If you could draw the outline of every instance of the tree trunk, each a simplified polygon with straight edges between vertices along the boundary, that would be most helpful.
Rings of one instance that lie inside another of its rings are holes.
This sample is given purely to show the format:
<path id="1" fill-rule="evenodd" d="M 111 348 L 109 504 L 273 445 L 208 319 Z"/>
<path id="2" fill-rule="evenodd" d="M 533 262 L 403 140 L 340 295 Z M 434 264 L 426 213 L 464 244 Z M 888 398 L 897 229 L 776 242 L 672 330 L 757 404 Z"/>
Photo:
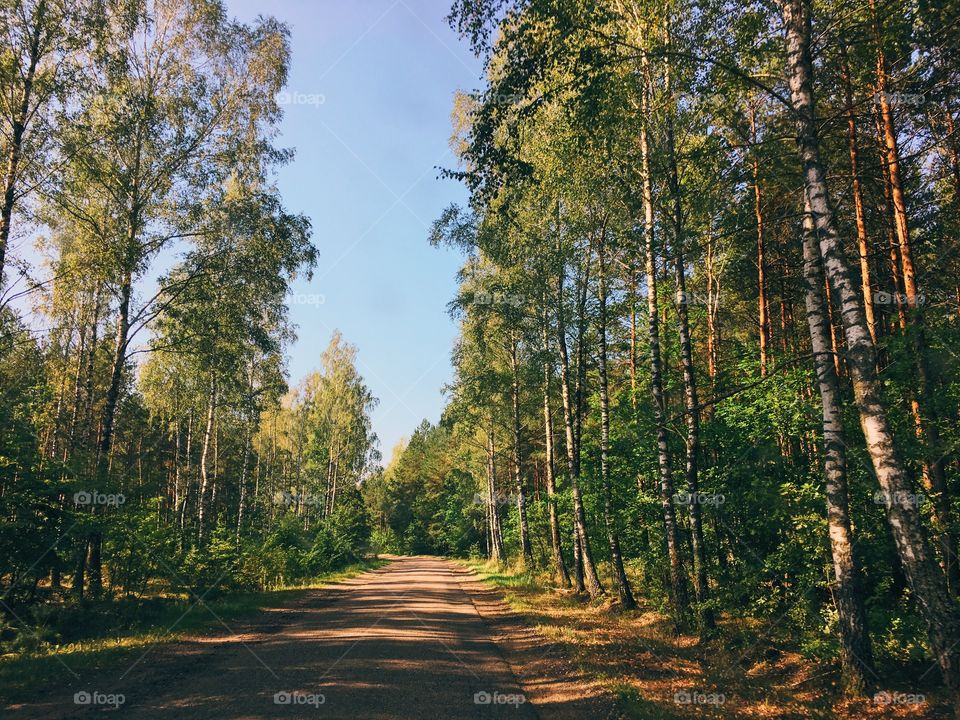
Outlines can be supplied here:
<path id="1" fill-rule="evenodd" d="M 694 588 L 701 625 L 705 630 L 712 630 L 715 624 L 713 613 L 708 604 L 709 590 L 706 566 L 702 520 L 702 508 L 699 498 L 698 464 L 700 448 L 700 414 L 689 324 L 685 269 L 683 209 L 674 133 L 673 109 L 668 109 L 666 120 L 666 138 L 668 158 L 669 184 L 673 208 L 671 220 L 673 226 L 675 285 L 677 305 L 678 328 L 685 397 L 685 420 L 687 432 L 685 442 L 687 492 L 689 503 Z M 668 63 L 667 76 L 668 93 L 672 91 Z"/>
<path id="2" fill-rule="evenodd" d="M 563 557 L 561 533 L 559 527 L 558 511 L 555 498 L 556 486 L 554 470 L 554 441 L 552 415 L 550 398 L 551 394 L 551 377 L 548 317 L 545 311 L 543 330 L 543 346 L 544 352 L 543 373 L 544 381 L 543 390 L 545 450 L 545 470 L 548 505 L 550 538 L 554 569 L 563 587 L 569 587 L 572 582 Z"/>
<path id="3" fill-rule="evenodd" d="M 837 334 L 837 330 L 833 312 L 829 282 L 825 276 L 823 279 L 827 325 L 835 372 L 838 376 L 842 375 L 841 369 L 842 365 L 841 354 Z"/>
<path id="4" fill-rule="evenodd" d="M 207 415 L 201 452 L 200 459 L 200 481 L 197 502 L 197 531 L 198 545 L 202 546 L 204 539 L 204 529 L 206 496 L 210 481 L 208 462 L 209 450 L 211 445 L 216 405 L 216 385 L 214 377 L 211 372 L 209 388 Z"/>
<path id="5" fill-rule="evenodd" d="M 102 310 L 102 299 L 100 290 L 98 286 L 94 292 L 94 300 L 93 317 L 91 321 L 91 327 L 90 350 L 88 354 L 85 371 L 84 404 L 84 421 L 82 425 L 85 431 L 79 446 L 84 452 L 85 463 L 90 463 L 89 453 L 91 436 L 90 432 L 93 425 L 94 398 L 97 349 L 99 341 L 99 328 L 100 314 Z M 91 465 L 87 464 L 88 470 Z"/>
<path id="6" fill-rule="evenodd" d="M 122 375 L 126 359 L 129 329 L 129 312 L 132 289 L 132 279 L 129 271 L 124 276 L 120 289 L 120 296 L 110 380 L 106 395 L 101 424 L 101 432 L 97 455 L 97 478 L 99 482 L 105 481 L 108 458 L 112 448 L 115 417 L 121 387 Z"/>
<path id="7" fill-rule="evenodd" d="M 646 273 L 651 384 L 657 444 L 661 502 L 669 567 L 669 584 L 672 603 L 678 625 L 682 625 L 686 614 L 687 601 L 674 503 L 674 487 L 670 463 L 666 424 L 666 409 L 663 389 L 659 335 L 659 314 L 656 275 L 656 259 L 654 243 L 654 212 L 647 129 L 647 94 L 644 90 L 643 111 L 640 127 L 641 169 L 643 186 L 642 193 L 644 213 L 645 269 Z"/>
<path id="8" fill-rule="evenodd" d="M 631 407 L 635 410 L 637 406 L 637 316 L 636 308 L 637 288 L 636 279 L 633 272 L 630 272 L 630 276 L 628 290 L 630 313 L 630 327 L 629 364 L 631 391 Z"/>
<path id="9" fill-rule="evenodd" d="M 76 448 L 76 438 L 81 408 L 83 388 L 83 372 L 85 356 L 88 351 L 87 339 L 88 335 L 85 314 L 85 303 L 81 303 L 80 316 L 78 324 L 79 336 L 75 369 L 73 379 L 74 387 L 67 443 L 65 444 L 62 459 L 65 464 L 68 460 L 72 461 Z"/>
<path id="10" fill-rule="evenodd" d="M 504 561 L 504 555 L 502 535 L 500 524 L 496 486 L 496 473 L 494 427 L 493 418 L 491 413 L 489 430 L 487 434 L 487 491 L 488 517 L 490 541 L 490 559 L 498 564 Z"/>
<path id="11" fill-rule="evenodd" d="M 902 263 L 904 288 L 908 308 L 915 308 L 917 304 L 917 288 L 903 186 L 901 178 L 900 162 L 891 103 L 888 94 L 887 69 L 880 25 L 877 17 L 875 0 L 869 0 L 876 46 L 877 101 L 881 123 L 883 148 L 885 153 L 886 166 L 890 186 L 895 229 Z"/>
<path id="12" fill-rule="evenodd" d="M 846 44 L 841 42 L 842 62 L 841 71 L 845 92 L 848 144 L 851 167 L 852 189 L 854 204 L 857 234 L 858 253 L 860 261 L 861 285 L 864 302 L 865 316 L 872 341 L 876 344 L 877 340 L 876 324 L 869 258 L 869 241 L 867 236 L 862 185 L 859 174 L 859 153 L 857 137 L 856 121 Z"/>
<path id="13" fill-rule="evenodd" d="M 706 271 L 707 306 L 706 311 L 708 376 L 711 384 L 711 390 L 715 393 L 716 380 L 719 357 L 717 319 L 719 300 L 719 280 L 717 276 L 715 249 L 715 243 L 711 226 L 707 231 Z"/>
<path id="14" fill-rule="evenodd" d="M 849 514 L 846 463 L 846 448 L 842 420 L 841 397 L 830 344 L 825 307 L 827 299 L 823 294 L 824 276 L 812 216 L 809 211 L 809 202 L 804 202 L 807 207 L 803 223 L 803 247 L 807 318 L 822 405 L 823 455 L 827 517 L 836 588 L 834 595 L 840 623 L 842 684 L 847 694 L 862 695 L 868 686 L 867 674 L 875 675 L 872 666 L 872 656 L 859 578 L 859 570 L 853 550 L 853 539 Z"/>
<path id="15" fill-rule="evenodd" d="M 904 331 L 907 326 L 906 314 L 904 304 L 905 295 L 902 291 L 900 276 L 900 263 L 898 245 L 894 223 L 893 201 L 890 190 L 889 174 L 886 162 L 886 155 L 881 143 L 879 157 L 884 195 L 884 204 L 882 211 L 886 222 L 890 280 L 892 291 L 890 300 L 895 305 L 897 312 L 897 327 Z M 882 123 L 879 113 L 875 113 L 876 130 L 879 138 L 883 136 Z M 895 330 L 895 326 L 891 325 L 891 332 Z"/>
<path id="16" fill-rule="evenodd" d="M 947 148 L 950 159 L 951 174 L 954 186 L 954 203 L 956 207 L 956 211 L 960 214 L 960 137 L 957 136 L 951 103 L 948 101 L 945 107 L 945 121 L 948 137 Z"/>
<path id="17" fill-rule="evenodd" d="M 115 418 L 120 393 L 129 335 L 129 312 L 132 289 L 132 277 L 128 270 L 121 281 L 120 296 L 110 380 L 105 400 L 101 423 L 101 432 L 96 457 L 96 481 L 100 492 L 105 492 L 109 471 L 110 456 L 113 447 Z M 101 545 L 103 536 L 98 527 L 90 532 L 89 575 L 89 584 L 92 595 L 98 595 L 102 589 Z"/>
<path id="18" fill-rule="evenodd" d="M 853 383 L 856 404 L 871 461 L 881 489 L 891 529 L 903 568 L 927 625 L 930 647 L 954 700 L 955 711 L 960 715 L 960 657 L 956 648 L 960 642 L 960 625 L 942 573 L 931 552 L 919 514 L 912 500 L 911 485 L 896 450 L 881 385 L 876 376 L 875 348 L 870 338 L 860 296 L 855 287 L 838 232 L 829 196 L 827 176 L 821 160 L 813 93 L 813 67 L 810 52 L 810 29 L 809 0 L 783 0 L 787 54 L 787 71 L 797 125 L 799 154 L 803 166 L 805 183 L 825 272 L 839 304 L 846 338 L 847 357 Z"/>
<path id="19" fill-rule="evenodd" d="M 533 567 L 533 560 L 526 509 L 526 499 L 523 481 L 522 464 L 522 442 L 520 408 L 520 382 L 517 349 L 518 342 L 514 333 L 510 343 L 512 417 L 514 482 L 517 495 L 517 503 L 520 538 L 522 556 L 525 567 L 529 569 Z"/>
<path id="20" fill-rule="evenodd" d="M 239 547 L 242 531 L 244 518 L 246 499 L 246 491 L 249 459 L 251 452 L 252 433 L 253 417 L 247 417 L 245 425 L 245 432 L 241 471 L 239 487 L 239 492 L 237 516 L 236 542 Z M 251 386 L 252 384 L 252 369 L 251 371 Z"/>
<path id="21" fill-rule="evenodd" d="M 83 537 L 80 540 L 77 552 L 72 582 L 72 591 L 77 597 L 82 599 L 84 595 L 84 585 L 85 581 L 87 557 L 89 546 L 89 537 Z"/>
<path id="22" fill-rule="evenodd" d="M 609 451 L 609 394 L 607 370 L 607 297 L 605 255 L 605 237 L 606 229 L 605 224 L 600 231 L 600 238 L 598 246 L 598 274 L 599 330 L 598 365 L 601 420 L 600 435 L 601 479 L 604 502 L 604 515 L 611 558 L 611 563 L 621 606 L 626 609 L 634 609 L 636 605 L 624 567 L 620 544 L 615 522 L 610 474 Z"/>
<path id="23" fill-rule="evenodd" d="M 576 410 L 570 387 L 570 368 L 563 308 L 563 268 L 558 275 L 557 309 L 558 321 L 558 345 L 561 363 L 561 392 L 566 438 L 567 461 L 574 507 L 574 534 L 579 553 L 575 553 L 575 569 L 577 592 L 587 591 L 592 598 L 601 595 L 603 591 L 590 550 L 586 527 L 585 514 L 579 480 L 580 469 L 579 454 L 575 428 L 576 422 L 574 417 Z"/>
<path id="24" fill-rule="evenodd" d="M 760 371 L 762 376 L 766 375 L 768 363 L 769 345 L 771 336 L 769 314 L 769 307 L 767 294 L 765 228 L 760 181 L 760 173 L 759 160 L 755 154 L 757 141 L 756 113 L 755 108 L 751 107 L 750 116 L 751 142 L 754 147 L 754 155 L 752 161 L 754 193 L 754 205 L 757 233 L 758 302 L 759 324 Z"/>
<path id="25" fill-rule="evenodd" d="M 877 14 L 875 0 L 869 0 L 876 46 L 877 94 L 888 180 L 900 257 L 906 307 L 914 324 L 910 336 L 915 355 L 919 390 L 910 402 L 917 436 L 926 449 L 922 472 L 925 489 L 930 493 L 933 505 L 935 531 L 950 591 L 954 594 L 960 593 L 960 564 L 957 559 L 957 544 L 950 531 L 952 526 L 951 507 L 937 420 L 932 411 L 931 385 L 927 365 L 927 345 L 913 255 L 893 112 L 888 93 L 887 66 L 883 45 L 881 22 Z"/>
<path id="26" fill-rule="evenodd" d="M 16 191 L 20 161 L 22 155 L 24 134 L 32 113 L 30 107 L 36 71 L 40 59 L 42 28 L 46 11 L 46 0 L 39 0 L 33 17 L 34 25 L 31 37 L 28 64 L 23 75 L 23 85 L 19 104 L 13 116 L 7 156 L 7 166 L 4 178 L 3 199 L 0 209 L 0 289 L 3 285 L 3 273 L 7 248 L 11 231 L 12 215 L 16 200 Z"/>
<path id="27" fill-rule="evenodd" d="M 102 555 L 102 546 L 103 536 L 101 530 L 98 528 L 90 533 L 89 540 L 88 583 L 91 594 L 95 597 L 102 594 L 103 584 Z"/>

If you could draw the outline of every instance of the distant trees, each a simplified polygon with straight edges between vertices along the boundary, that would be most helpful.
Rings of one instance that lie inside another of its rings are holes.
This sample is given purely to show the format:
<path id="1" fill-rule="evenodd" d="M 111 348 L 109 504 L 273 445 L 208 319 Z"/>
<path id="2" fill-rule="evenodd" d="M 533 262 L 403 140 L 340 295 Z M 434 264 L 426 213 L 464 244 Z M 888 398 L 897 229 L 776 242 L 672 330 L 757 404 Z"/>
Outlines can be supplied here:
<path id="1" fill-rule="evenodd" d="M 317 260 L 308 219 L 286 210 L 274 184 L 274 171 L 292 155 L 272 145 L 281 113 L 275 98 L 286 82 L 290 45 L 287 28 L 269 17 L 248 25 L 231 20 L 218 0 L 142 0 L 108 3 L 11 0 L 0 4 L 0 114 L 5 191 L 0 222 L 0 259 L 9 269 L 0 285 L 0 374 L 5 389 L 0 404 L 0 585 L 5 609 L 46 600 L 58 602 L 90 595 L 105 599 L 151 591 L 260 587 L 302 579 L 362 556 L 369 539 L 369 519 L 357 486 L 378 462 L 369 415 L 376 402 L 356 370 L 355 349 L 334 336 L 317 372 L 290 394 L 286 388 L 285 351 L 294 334 L 286 304 L 293 280 L 310 273 Z M 11 253 L 11 239 L 36 234 L 48 265 L 39 278 Z M 7 303 L 33 301 L 37 314 L 26 322 Z"/>

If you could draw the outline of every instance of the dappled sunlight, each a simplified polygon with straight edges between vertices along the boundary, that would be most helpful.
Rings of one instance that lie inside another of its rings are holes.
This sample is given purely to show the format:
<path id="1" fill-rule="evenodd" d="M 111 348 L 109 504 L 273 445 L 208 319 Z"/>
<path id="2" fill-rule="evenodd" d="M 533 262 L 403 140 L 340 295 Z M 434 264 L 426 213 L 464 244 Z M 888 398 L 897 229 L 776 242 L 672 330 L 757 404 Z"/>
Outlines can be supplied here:
<path id="1" fill-rule="evenodd" d="M 766 637 L 766 626 L 754 619 L 720 618 L 720 624 L 728 638 L 703 641 L 693 634 L 676 634 L 669 618 L 647 609 L 618 613 L 562 590 L 552 589 L 546 576 L 540 581 L 499 571 L 484 563 L 470 563 L 486 581 L 500 588 L 508 602 L 541 637 L 555 644 L 589 676 L 599 678 L 603 691 L 618 695 L 631 717 L 646 718 L 740 717 L 762 719 L 823 718 L 941 718 L 930 706 L 880 707 L 869 699 L 836 700 L 832 686 L 836 669 L 809 660 L 797 652 L 778 647 L 773 639 Z M 686 708 L 675 701 L 678 692 L 724 693 L 723 706 Z M 742 636 L 741 648 L 728 643 L 730 637 Z"/>

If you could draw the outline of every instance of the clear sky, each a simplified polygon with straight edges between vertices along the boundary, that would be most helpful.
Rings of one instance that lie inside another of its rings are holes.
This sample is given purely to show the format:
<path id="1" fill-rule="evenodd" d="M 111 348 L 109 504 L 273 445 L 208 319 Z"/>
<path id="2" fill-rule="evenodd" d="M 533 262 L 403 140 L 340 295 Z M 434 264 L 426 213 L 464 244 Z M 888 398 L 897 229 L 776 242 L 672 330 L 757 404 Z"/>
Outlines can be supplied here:
<path id="1" fill-rule="evenodd" d="M 359 369 L 381 404 L 372 416 L 384 456 L 425 417 L 436 422 L 443 405 L 441 386 L 450 379 L 450 352 L 457 329 L 445 312 L 453 295 L 460 259 L 454 251 L 431 248 L 427 241 L 429 225 L 447 204 L 465 200 L 465 191 L 454 181 L 438 179 L 437 166 L 451 167 L 454 163 L 448 148 L 453 92 L 480 86 L 481 65 L 445 23 L 448 0 L 226 0 L 232 15 L 245 22 L 267 13 L 291 25 L 292 59 L 280 145 L 296 148 L 296 159 L 279 173 L 279 186 L 288 207 L 311 218 L 319 259 L 312 281 L 297 281 L 291 309 L 300 337 L 291 349 L 290 378 L 293 384 L 319 365 L 319 358 L 335 327 L 359 350 Z"/>

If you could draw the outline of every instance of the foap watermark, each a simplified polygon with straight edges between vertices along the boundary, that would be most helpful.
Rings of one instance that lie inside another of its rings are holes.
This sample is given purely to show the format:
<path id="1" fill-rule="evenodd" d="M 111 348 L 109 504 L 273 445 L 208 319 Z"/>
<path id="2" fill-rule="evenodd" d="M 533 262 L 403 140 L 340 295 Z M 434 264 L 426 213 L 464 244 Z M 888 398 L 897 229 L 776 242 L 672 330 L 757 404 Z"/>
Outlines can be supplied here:
<path id="1" fill-rule="evenodd" d="M 472 100 L 478 104 L 497 105 L 517 105 L 526 102 L 528 99 L 526 95 L 518 93 L 493 93 L 489 94 L 473 93 L 468 94 Z M 531 98 L 535 100 L 540 98 Z"/>
<path id="2" fill-rule="evenodd" d="M 82 490 L 74 493 L 73 500 L 75 505 L 84 506 L 100 505 L 116 507 L 125 504 L 125 496 L 121 493 L 102 493 L 95 490 L 91 491 Z"/>
<path id="3" fill-rule="evenodd" d="M 277 104 L 282 106 L 297 105 L 311 106 L 318 108 L 326 102 L 325 95 L 317 93 L 305 93 L 294 91 L 288 91 L 284 90 L 277 94 L 276 99 Z"/>
<path id="4" fill-rule="evenodd" d="M 689 291 L 677 293 L 675 302 L 679 305 L 694 306 L 715 306 L 719 304 L 719 294 L 712 297 L 708 294 Z"/>
<path id="5" fill-rule="evenodd" d="M 873 300 L 876 305 L 903 305 L 905 306 L 910 304 L 910 300 L 907 294 L 898 292 L 892 292 L 878 291 L 873 293 Z M 925 305 L 927 300 L 925 294 L 918 294 L 914 295 L 915 305 Z"/>
<path id="6" fill-rule="evenodd" d="M 715 93 L 707 91 L 683 93 L 674 96 L 675 107 L 681 111 L 700 111 L 716 116 L 741 118 L 746 119 L 753 115 L 761 115 L 764 111 L 763 105 L 753 104 L 747 100 L 734 94 Z M 707 134 L 711 134 L 713 130 L 708 123 L 706 130 Z"/>
<path id="7" fill-rule="evenodd" d="M 492 496 L 493 504 L 500 505 L 510 505 L 515 504 L 518 500 L 518 496 L 516 495 L 497 492 Z M 491 500 L 486 493 L 475 493 L 473 500 L 474 504 L 481 505 L 485 505 Z"/>
<path id="8" fill-rule="evenodd" d="M 326 299 L 325 295 L 316 293 L 292 293 L 287 296 L 288 305 L 320 306 L 326 304 Z"/>
<path id="9" fill-rule="evenodd" d="M 318 506 L 323 504 L 323 498 L 318 495 L 307 493 L 292 493 L 288 491 L 279 491 L 273 494 L 273 500 L 274 504 L 288 507 L 297 505 L 302 506 Z"/>
<path id="10" fill-rule="evenodd" d="M 711 693 L 694 690 L 682 690 L 674 693 L 673 698 L 674 703 L 681 705 L 695 705 L 702 706 L 711 705 L 718 706 L 726 703 L 726 697 L 724 693 L 709 692 Z"/>
<path id="11" fill-rule="evenodd" d="M 318 707 L 326 702 L 325 694 L 319 693 L 309 693 L 298 691 L 279 691 L 273 695 L 273 704 L 280 705 L 307 706 Z"/>
<path id="12" fill-rule="evenodd" d="M 118 693 L 105 693 L 98 691 L 89 691 L 83 690 L 75 693 L 73 699 L 74 705 L 91 706 L 109 706 L 114 708 L 118 708 L 125 703 L 125 695 Z"/>
<path id="13" fill-rule="evenodd" d="M 911 693 L 880 691 L 873 696 L 873 702 L 877 705 L 890 706 L 894 705 L 901 706 L 921 705 L 925 703 L 926 699 L 924 694 L 916 693 Z"/>
<path id="14" fill-rule="evenodd" d="M 923 94 L 919 93 L 891 92 L 879 92 L 874 94 L 873 101 L 875 105 L 881 105 L 885 99 L 890 106 L 908 105 L 914 107 L 918 107 L 924 104 L 925 98 Z"/>
<path id="15" fill-rule="evenodd" d="M 506 105 L 516 105 L 524 102 L 526 98 L 523 94 L 509 93 L 499 93 L 487 96 L 485 99 L 489 104 Z"/>
<path id="16" fill-rule="evenodd" d="M 497 292 L 475 292 L 473 303 L 477 305 L 508 305 L 515 308 L 520 308 L 524 302 L 521 295 Z"/>
<path id="17" fill-rule="evenodd" d="M 680 505 L 706 505 L 719 506 L 725 502 L 725 495 L 718 493 L 707 493 L 703 492 L 691 493 L 685 491 L 676 493 L 673 496 L 674 503 Z"/>
<path id="18" fill-rule="evenodd" d="M 474 692 L 474 704 L 479 705 L 511 705 L 516 708 L 525 703 L 526 699 L 524 695 L 520 693 L 503 693 L 496 691 L 491 692 L 485 691 Z"/>
<path id="19" fill-rule="evenodd" d="M 917 508 L 926 500 L 926 496 L 921 493 L 915 493 L 904 491 L 896 491 L 890 492 L 882 490 L 877 490 L 873 495 L 873 502 L 877 505 L 883 506 L 892 505 L 907 505 L 913 508 Z"/>
<path id="20" fill-rule="evenodd" d="M 739 110 L 736 104 L 739 99 L 734 95 L 726 95 L 721 93 L 701 92 L 691 92 L 687 93 L 680 93 L 674 96 L 675 105 L 682 109 L 688 109 L 696 107 L 706 107 L 714 109 L 725 107 L 733 107 Z"/>

